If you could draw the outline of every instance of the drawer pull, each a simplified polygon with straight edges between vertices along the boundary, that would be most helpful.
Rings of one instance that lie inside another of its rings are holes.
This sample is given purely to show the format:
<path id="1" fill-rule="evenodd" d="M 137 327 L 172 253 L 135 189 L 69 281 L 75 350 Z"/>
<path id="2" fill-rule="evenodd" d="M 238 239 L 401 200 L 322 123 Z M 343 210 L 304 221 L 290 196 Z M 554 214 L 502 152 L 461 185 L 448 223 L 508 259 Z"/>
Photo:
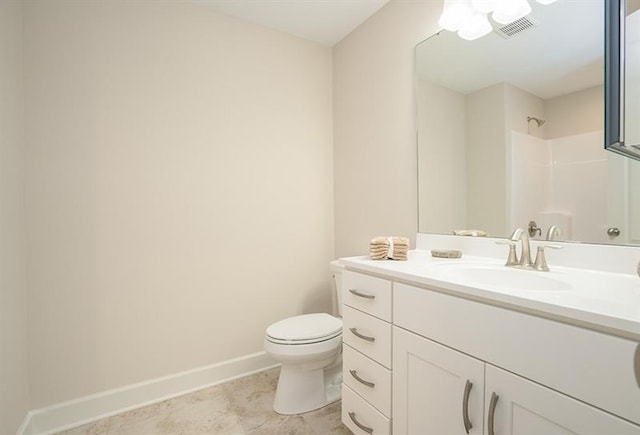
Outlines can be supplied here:
<path id="1" fill-rule="evenodd" d="M 365 432 L 369 434 L 373 434 L 373 428 L 368 427 L 362 424 L 357 420 L 354 412 L 348 412 L 348 414 L 350 418 L 356 426 Z"/>
<path id="2" fill-rule="evenodd" d="M 350 373 L 354 379 L 355 379 L 362 384 L 370 388 L 374 388 L 375 387 L 375 383 L 367 381 L 366 381 L 359 376 L 358 375 L 356 370 L 349 370 Z"/>
<path id="3" fill-rule="evenodd" d="M 640 387 L 640 343 L 639 343 L 636 349 L 634 359 L 635 375 L 638 386 Z"/>
<path id="4" fill-rule="evenodd" d="M 495 435 L 495 430 L 494 419 L 496 407 L 499 396 L 494 392 L 492 392 L 489 408 L 488 415 L 488 435 Z"/>
<path id="5" fill-rule="evenodd" d="M 366 341 L 373 342 L 375 341 L 375 337 L 366 336 L 358 332 L 356 328 L 350 328 L 350 330 L 352 333 L 352 334 L 361 339 Z"/>
<path id="6" fill-rule="evenodd" d="M 356 296 L 363 298 L 370 299 L 374 300 L 376 296 L 374 295 L 366 294 L 359 291 L 355 289 L 349 289 L 349 292 Z"/>
<path id="7" fill-rule="evenodd" d="M 467 434 L 469 434 L 470 429 L 473 427 L 469 417 L 468 411 L 469 399 L 470 394 L 473 384 L 467 379 L 465 386 L 463 397 L 463 404 L 462 402 L 463 411 L 462 409 L 464 427 Z"/>

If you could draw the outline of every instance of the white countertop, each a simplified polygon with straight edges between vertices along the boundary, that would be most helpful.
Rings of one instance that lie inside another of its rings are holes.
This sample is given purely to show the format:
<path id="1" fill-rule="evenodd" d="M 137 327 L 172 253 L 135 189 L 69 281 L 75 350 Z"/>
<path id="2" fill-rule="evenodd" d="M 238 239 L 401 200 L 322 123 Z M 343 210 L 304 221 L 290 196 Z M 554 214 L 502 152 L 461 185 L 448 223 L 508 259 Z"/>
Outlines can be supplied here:
<path id="1" fill-rule="evenodd" d="M 432 257 L 429 251 L 415 250 L 409 252 L 408 261 L 395 261 L 389 260 L 377 261 L 371 260 L 367 257 L 353 257 L 340 259 L 347 269 L 360 272 L 382 275 L 391 279 L 421 287 L 425 287 L 460 297 L 507 308 L 635 340 L 640 342 L 640 279 L 637 275 L 552 266 L 550 272 L 526 271 L 517 272 L 551 279 L 567 284 L 567 288 L 556 291 L 546 291 L 514 289 L 471 283 L 451 275 L 445 277 L 441 272 L 443 264 L 459 263 L 488 265 L 492 267 L 503 267 L 504 261 L 493 258 L 477 257 L 465 255 L 462 259 L 445 259 Z"/>

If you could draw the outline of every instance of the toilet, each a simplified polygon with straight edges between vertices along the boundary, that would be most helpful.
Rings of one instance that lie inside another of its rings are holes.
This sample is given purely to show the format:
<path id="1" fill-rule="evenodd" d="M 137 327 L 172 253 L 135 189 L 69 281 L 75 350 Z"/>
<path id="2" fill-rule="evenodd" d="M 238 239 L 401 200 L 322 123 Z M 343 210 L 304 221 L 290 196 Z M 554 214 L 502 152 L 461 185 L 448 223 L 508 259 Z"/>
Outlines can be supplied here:
<path id="1" fill-rule="evenodd" d="M 342 365 L 342 319 L 326 313 L 314 313 L 287 318 L 274 323 L 265 330 L 264 350 L 274 359 L 282 364 L 273 406 L 274 412 L 287 415 L 302 414 L 322 407 L 341 399 Z M 337 260 L 330 263 L 333 292 L 332 300 L 337 314 L 341 317 L 341 277 L 344 266 Z"/>

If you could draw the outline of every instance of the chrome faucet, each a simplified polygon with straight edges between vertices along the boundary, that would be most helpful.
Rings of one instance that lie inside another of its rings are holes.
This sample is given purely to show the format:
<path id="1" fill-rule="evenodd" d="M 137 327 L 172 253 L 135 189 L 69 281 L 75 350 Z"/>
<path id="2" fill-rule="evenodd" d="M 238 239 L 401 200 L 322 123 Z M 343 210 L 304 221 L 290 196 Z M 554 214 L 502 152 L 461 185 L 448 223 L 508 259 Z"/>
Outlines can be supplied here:
<path id="1" fill-rule="evenodd" d="M 559 227 L 555 225 L 553 225 L 548 229 L 547 233 L 546 238 L 547 241 L 551 241 L 555 239 L 557 237 L 561 235 L 561 232 Z"/>
<path id="2" fill-rule="evenodd" d="M 559 249 L 563 246 L 546 244 L 537 246 L 537 253 L 535 263 L 532 260 L 531 255 L 530 240 L 526 230 L 517 227 L 513 232 L 508 241 L 498 241 L 495 243 L 510 245 L 509 256 L 505 266 L 540 271 L 550 271 L 546 260 L 544 250 L 546 248 Z M 522 246 L 520 259 L 518 262 L 515 246 L 517 241 L 520 241 Z"/>
<path id="3" fill-rule="evenodd" d="M 515 242 L 520 241 L 522 246 L 520 259 L 517 266 L 524 268 L 533 268 L 533 263 L 531 257 L 530 246 L 530 242 L 529 237 L 526 231 L 521 228 L 516 228 L 510 237 L 510 240 Z"/>

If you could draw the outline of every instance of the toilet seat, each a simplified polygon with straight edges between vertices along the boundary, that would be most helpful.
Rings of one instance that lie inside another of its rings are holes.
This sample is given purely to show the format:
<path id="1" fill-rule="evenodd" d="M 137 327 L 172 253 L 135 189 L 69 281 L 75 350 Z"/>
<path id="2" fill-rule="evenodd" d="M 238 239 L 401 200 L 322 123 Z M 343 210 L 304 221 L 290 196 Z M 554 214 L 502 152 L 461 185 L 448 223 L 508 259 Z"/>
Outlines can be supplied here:
<path id="1" fill-rule="evenodd" d="M 311 344 L 329 340 L 342 334 L 342 320 L 325 313 L 309 314 L 296 316 L 281 320 L 269 326 L 266 330 L 266 340 L 276 344 L 291 345 Z"/>

